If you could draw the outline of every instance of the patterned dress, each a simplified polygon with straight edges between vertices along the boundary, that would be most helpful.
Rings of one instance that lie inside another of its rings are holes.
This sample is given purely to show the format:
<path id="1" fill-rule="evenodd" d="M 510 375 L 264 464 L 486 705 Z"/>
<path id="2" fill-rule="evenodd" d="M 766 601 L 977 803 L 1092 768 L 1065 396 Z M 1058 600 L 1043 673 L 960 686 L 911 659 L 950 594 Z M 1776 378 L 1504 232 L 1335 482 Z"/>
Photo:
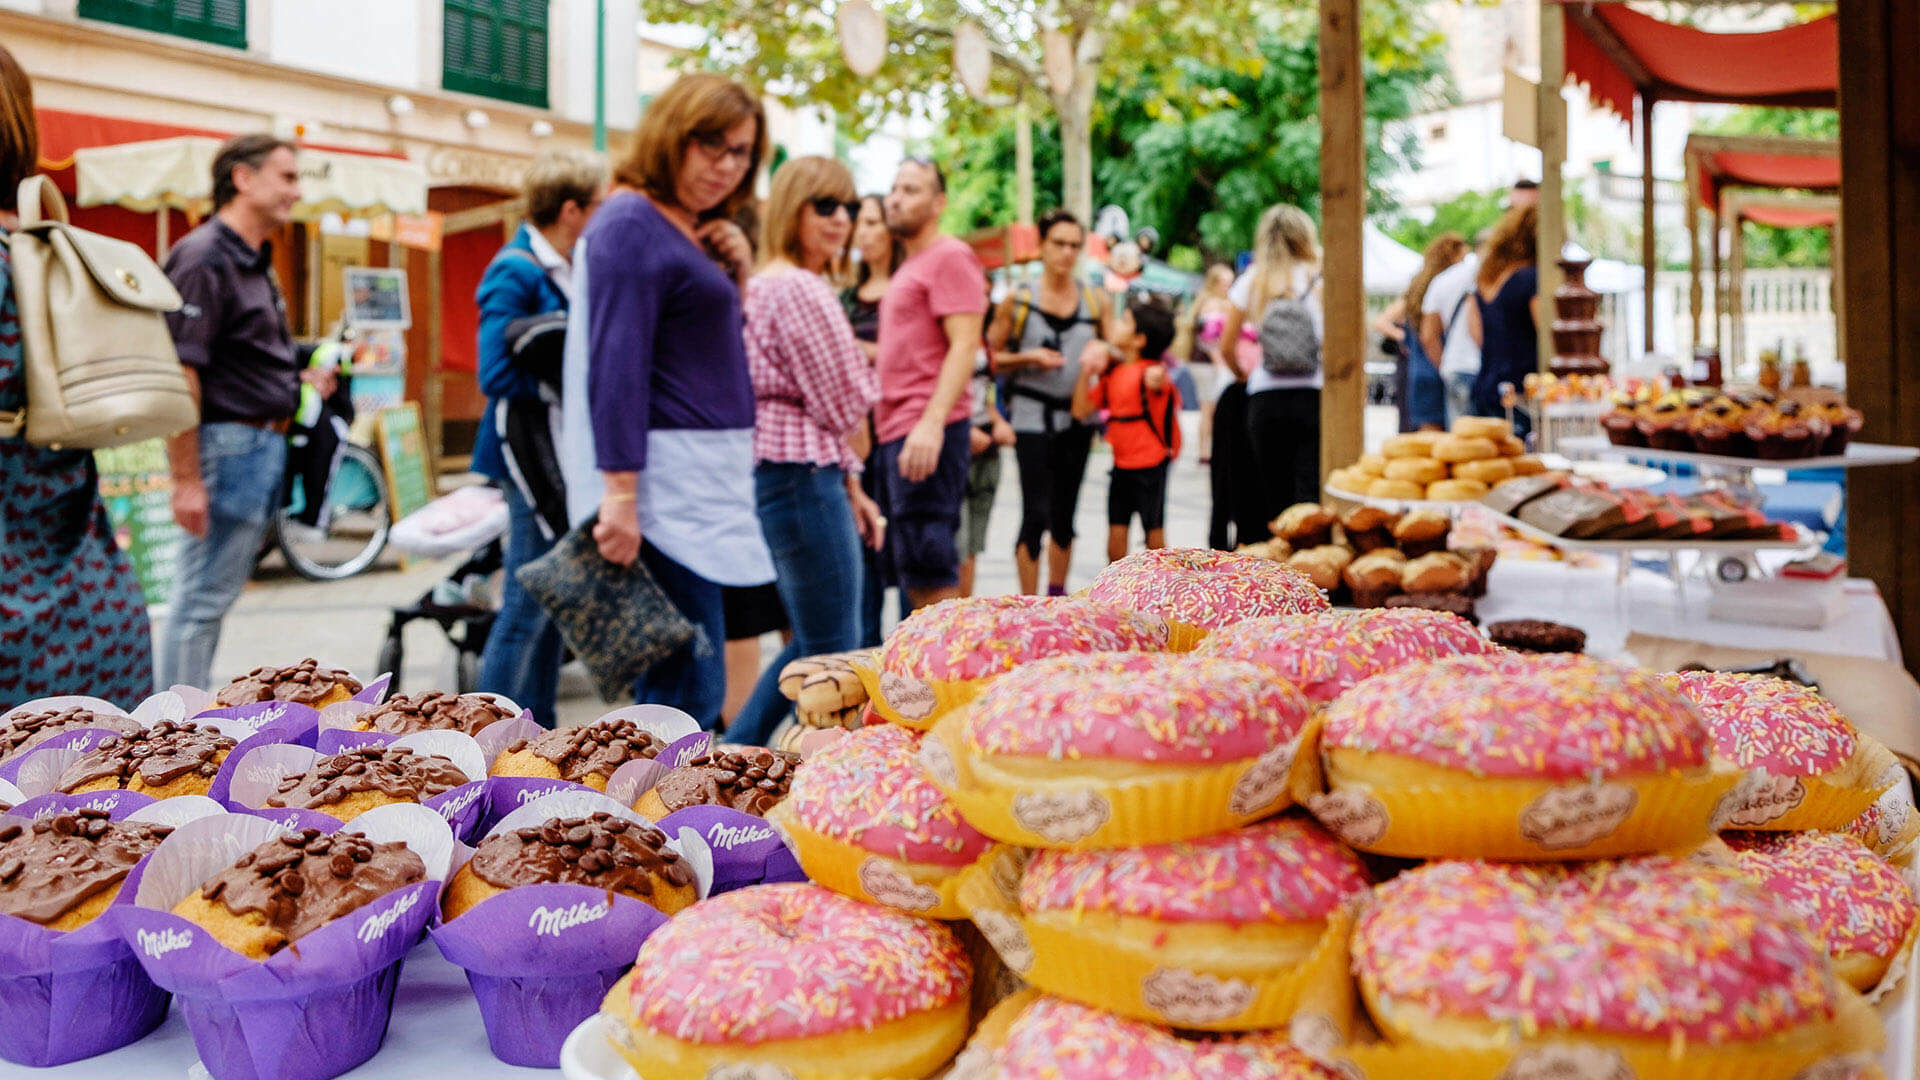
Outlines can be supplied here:
<path id="1" fill-rule="evenodd" d="M 61 694 L 89 694 L 129 709 L 153 690 L 153 668 L 149 622 L 144 597 L 129 561 L 117 545 L 100 495 L 95 460 L 89 451 L 54 451 L 28 444 L 23 437 L 0 438 L 0 712 L 33 698 Z M 0 244 L 0 411 L 18 410 L 25 403 L 21 336 L 7 248 Z"/>

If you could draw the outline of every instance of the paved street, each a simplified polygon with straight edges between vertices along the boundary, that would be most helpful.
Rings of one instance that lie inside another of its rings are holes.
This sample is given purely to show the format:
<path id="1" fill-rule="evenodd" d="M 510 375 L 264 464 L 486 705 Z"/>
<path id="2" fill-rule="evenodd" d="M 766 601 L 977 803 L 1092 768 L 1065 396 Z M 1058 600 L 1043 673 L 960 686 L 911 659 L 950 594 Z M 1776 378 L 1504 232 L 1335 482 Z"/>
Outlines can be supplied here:
<path id="1" fill-rule="evenodd" d="M 270 556 L 229 616 L 214 666 L 215 680 L 222 681 L 262 664 L 285 664 L 309 655 L 371 675 L 395 605 L 412 604 L 461 560 L 413 560 L 404 569 L 390 552 L 376 568 L 345 582 L 319 583 L 302 580 L 283 567 L 277 555 Z M 1019 488 L 1012 452 L 1008 450 L 990 529 L 989 551 L 980 558 L 977 591 L 985 595 L 1016 591 L 1012 552 L 1020 514 Z M 1111 458 L 1102 444 L 1095 452 L 1075 522 L 1082 541 L 1076 545 L 1070 587 L 1083 586 L 1105 564 L 1106 494 Z M 1207 476 L 1190 449 L 1174 466 L 1169 489 L 1168 542 L 1175 546 L 1204 546 L 1210 501 Z M 453 686 L 455 652 L 437 625 L 418 620 L 405 630 L 401 681 L 407 691 Z M 564 723 L 584 722 L 607 711 L 576 666 L 563 673 L 559 711 Z M 1376 443 L 1392 426 L 1392 410 L 1369 409 L 1369 443 Z M 1188 447 L 1193 446 L 1198 414 L 1184 413 Z M 778 640 L 769 636 L 765 649 L 770 660 Z"/>

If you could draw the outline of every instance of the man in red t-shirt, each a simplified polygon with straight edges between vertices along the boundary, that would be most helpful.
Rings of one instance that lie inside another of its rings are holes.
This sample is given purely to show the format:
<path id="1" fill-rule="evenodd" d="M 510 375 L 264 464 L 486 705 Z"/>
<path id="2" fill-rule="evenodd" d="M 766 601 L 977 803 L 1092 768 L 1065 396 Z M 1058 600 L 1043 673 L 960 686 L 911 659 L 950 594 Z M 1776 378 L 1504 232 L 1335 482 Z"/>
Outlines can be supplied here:
<path id="1" fill-rule="evenodd" d="M 1114 456 L 1108 499 L 1110 562 L 1126 556 L 1132 519 L 1139 516 L 1148 548 L 1165 548 L 1164 521 L 1168 470 L 1181 449 L 1180 393 L 1168 376 L 1163 355 L 1175 336 L 1173 315 L 1161 305 L 1147 299 L 1133 299 L 1108 322 L 1108 339 L 1091 342 L 1081 357 L 1081 371 L 1074 392 L 1074 415 L 1084 421 L 1103 408 L 1109 411 L 1105 436 Z"/>
<path id="2" fill-rule="evenodd" d="M 970 459 L 970 400 L 967 392 L 980 345 L 986 302 L 984 269 L 969 245 L 941 233 L 938 222 L 947 202 L 943 173 L 932 161 L 911 158 L 902 165 L 885 205 L 889 228 L 902 241 L 907 257 L 895 272 L 881 303 L 876 366 L 883 394 L 876 410 L 879 468 L 886 469 L 887 542 L 899 581 L 914 608 L 960 595 L 960 556 L 957 539 Z"/>

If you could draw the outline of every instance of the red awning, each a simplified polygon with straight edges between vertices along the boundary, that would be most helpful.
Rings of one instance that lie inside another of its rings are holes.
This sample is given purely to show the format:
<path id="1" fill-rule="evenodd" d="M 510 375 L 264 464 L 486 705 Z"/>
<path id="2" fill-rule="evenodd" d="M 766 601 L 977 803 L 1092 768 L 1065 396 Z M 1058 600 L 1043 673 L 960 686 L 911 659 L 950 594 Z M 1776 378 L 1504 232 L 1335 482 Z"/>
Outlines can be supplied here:
<path id="1" fill-rule="evenodd" d="M 40 139 L 40 166 L 43 171 L 56 174 L 72 168 L 74 151 L 85 148 L 117 145 L 186 136 L 200 136 L 224 139 L 235 133 L 218 130 L 47 109 L 36 109 Z M 403 153 L 332 145 L 302 140 L 300 145 L 317 150 L 407 160 Z"/>
<path id="2" fill-rule="evenodd" d="M 1831 209 L 1798 208 L 1779 206 L 1754 205 L 1741 208 L 1740 215 L 1743 219 L 1775 228 L 1831 228 L 1838 223 L 1838 211 Z"/>
<path id="3" fill-rule="evenodd" d="M 1716 33 L 1660 21 L 1618 3 L 1587 0 L 1559 0 L 1565 7 L 1568 76 L 1587 86 L 1592 97 L 1632 124 L 1636 92 L 1657 100 L 1834 108 L 1837 99 L 1838 67 L 1837 19 L 1834 15 L 1762 33 Z"/>
<path id="4" fill-rule="evenodd" d="M 1711 212 L 1719 212 L 1721 192 L 1729 186 L 1826 191 L 1837 190 L 1840 184 L 1840 163 L 1837 154 L 1802 154 L 1717 151 L 1698 156 L 1702 204 Z"/>

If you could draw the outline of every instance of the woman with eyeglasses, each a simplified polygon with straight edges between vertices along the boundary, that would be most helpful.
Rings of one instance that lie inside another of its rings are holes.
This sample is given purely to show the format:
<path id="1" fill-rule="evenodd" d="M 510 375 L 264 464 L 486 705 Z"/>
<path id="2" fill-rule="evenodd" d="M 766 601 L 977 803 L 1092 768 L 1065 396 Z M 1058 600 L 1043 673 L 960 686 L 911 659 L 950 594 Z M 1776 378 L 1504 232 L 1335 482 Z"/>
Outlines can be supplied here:
<path id="1" fill-rule="evenodd" d="M 753 470 L 754 398 L 742 336 L 741 292 L 752 269 L 752 245 L 732 218 L 749 200 L 766 145 L 764 110 L 752 91 L 717 74 L 684 75 L 647 108 L 630 154 L 616 169 L 613 189 L 578 242 L 566 346 L 563 447 L 570 516 L 576 524 L 596 518 L 592 535 L 602 556 L 618 566 L 641 561 L 696 632 L 693 640 L 646 671 L 635 687 L 636 700 L 682 708 L 708 729 L 717 725 L 725 693 L 723 586 L 762 586 L 776 577 L 756 511 Z"/>
<path id="2" fill-rule="evenodd" d="M 763 217 L 762 266 L 745 287 L 745 344 L 756 402 L 754 445 L 756 494 L 760 523 L 774 560 L 779 590 L 794 632 L 790 642 L 763 675 L 729 732 L 730 741 L 763 745 L 789 708 L 777 685 L 782 668 L 796 658 L 855 649 L 861 630 L 862 544 L 877 549 L 884 539 L 885 518 L 860 486 L 865 417 L 879 398 L 879 383 L 828 280 L 841 273 L 860 206 L 851 174 L 843 164 L 825 157 L 809 156 L 788 160 L 774 175 Z"/>

